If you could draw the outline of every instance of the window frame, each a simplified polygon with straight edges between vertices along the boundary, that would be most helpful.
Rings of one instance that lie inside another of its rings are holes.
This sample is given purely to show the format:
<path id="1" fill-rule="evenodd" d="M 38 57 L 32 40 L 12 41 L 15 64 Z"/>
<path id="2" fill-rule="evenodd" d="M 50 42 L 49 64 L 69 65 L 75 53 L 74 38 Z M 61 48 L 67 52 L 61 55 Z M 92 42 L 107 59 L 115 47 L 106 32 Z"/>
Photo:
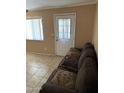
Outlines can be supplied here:
<path id="1" fill-rule="evenodd" d="M 27 39 L 27 36 L 26 39 L 28 41 L 44 41 L 44 36 L 43 30 L 44 32 L 43 27 L 43 22 L 42 17 L 29 17 L 25 19 L 27 20 L 25 21 L 29 20 L 33 19 L 31 20 L 36 19 L 40 19 L 41 20 L 40 25 L 42 25 L 42 31 L 43 34 L 40 36 L 43 36 L 43 37 L 40 38 L 42 39 L 37 40 L 39 39 Z M 26 31 L 27 31 L 27 30 L 26 29 Z M 41 31 L 40 32 L 41 34 Z"/>

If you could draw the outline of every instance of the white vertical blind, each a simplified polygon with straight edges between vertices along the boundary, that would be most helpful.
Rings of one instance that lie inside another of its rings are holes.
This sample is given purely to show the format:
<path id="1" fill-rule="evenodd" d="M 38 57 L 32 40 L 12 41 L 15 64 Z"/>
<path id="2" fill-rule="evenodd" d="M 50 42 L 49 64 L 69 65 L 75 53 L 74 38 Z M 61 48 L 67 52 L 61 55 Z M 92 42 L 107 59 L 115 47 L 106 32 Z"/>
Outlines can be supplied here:
<path id="1" fill-rule="evenodd" d="M 43 40 L 43 33 L 42 20 L 40 19 L 28 19 L 26 22 L 26 27 L 27 25 L 26 30 L 26 39 L 33 40 Z"/>

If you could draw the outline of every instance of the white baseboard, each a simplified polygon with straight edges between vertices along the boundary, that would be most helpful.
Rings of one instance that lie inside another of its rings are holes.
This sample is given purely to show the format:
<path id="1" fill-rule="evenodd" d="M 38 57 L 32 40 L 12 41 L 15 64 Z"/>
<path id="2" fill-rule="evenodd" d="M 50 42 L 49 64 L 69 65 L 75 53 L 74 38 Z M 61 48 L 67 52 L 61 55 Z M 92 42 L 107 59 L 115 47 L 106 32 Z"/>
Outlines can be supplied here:
<path id="1" fill-rule="evenodd" d="M 50 54 L 44 53 L 32 52 L 28 52 L 30 53 L 39 55 L 43 55 L 52 56 L 57 56 L 54 54 Z"/>

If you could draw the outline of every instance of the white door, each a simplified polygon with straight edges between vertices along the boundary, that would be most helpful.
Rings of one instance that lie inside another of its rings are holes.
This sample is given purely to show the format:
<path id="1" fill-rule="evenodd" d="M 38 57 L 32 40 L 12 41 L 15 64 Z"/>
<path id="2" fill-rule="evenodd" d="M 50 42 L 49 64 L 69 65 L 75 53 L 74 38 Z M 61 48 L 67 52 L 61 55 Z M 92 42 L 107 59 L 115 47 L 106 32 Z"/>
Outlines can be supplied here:
<path id="1" fill-rule="evenodd" d="M 55 18 L 55 45 L 56 49 L 55 47 L 56 53 L 56 55 L 65 56 L 67 52 L 68 52 L 71 47 L 74 47 L 75 39 L 75 18 L 76 18 L 75 14 L 65 14 L 63 15 L 56 15 Z"/>

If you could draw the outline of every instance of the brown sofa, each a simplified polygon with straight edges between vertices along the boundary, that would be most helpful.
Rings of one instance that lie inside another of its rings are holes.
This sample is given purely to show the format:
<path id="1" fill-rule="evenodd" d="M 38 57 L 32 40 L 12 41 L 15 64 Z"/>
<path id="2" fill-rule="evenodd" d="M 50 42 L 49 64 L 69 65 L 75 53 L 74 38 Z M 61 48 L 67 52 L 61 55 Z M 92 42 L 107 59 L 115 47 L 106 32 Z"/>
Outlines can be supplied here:
<path id="1" fill-rule="evenodd" d="M 78 72 L 78 67 L 82 62 L 82 61 L 85 57 L 89 57 L 87 56 L 94 58 L 97 62 L 97 57 L 94 47 L 91 43 L 89 43 L 89 42 L 85 44 L 82 49 L 73 48 L 71 49 L 70 50 L 64 58 L 60 64 L 59 67 L 65 68 L 70 71 L 74 72 Z"/>
<path id="2" fill-rule="evenodd" d="M 39 93 L 98 93 L 98 65 L 96 53 L 94 47 L 91 43 L 86 43 L 83 47 L 82 49 L 72 48 L 70 50 L 67 54 L 63 59 L 56 70 L 54 70 L 54 71 L 51 75 L 47 81 L 42 87 Z"/>

